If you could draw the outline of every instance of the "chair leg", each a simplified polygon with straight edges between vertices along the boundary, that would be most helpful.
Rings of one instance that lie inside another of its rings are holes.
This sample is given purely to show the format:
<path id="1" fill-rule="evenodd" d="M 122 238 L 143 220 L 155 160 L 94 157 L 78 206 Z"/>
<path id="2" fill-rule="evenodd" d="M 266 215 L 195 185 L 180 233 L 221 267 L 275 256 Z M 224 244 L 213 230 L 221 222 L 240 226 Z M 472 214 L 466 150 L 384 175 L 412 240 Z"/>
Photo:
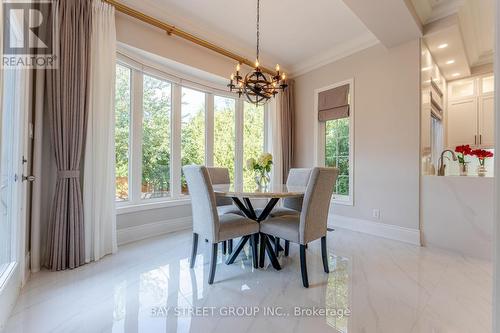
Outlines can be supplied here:
<path id="1" fill-rule="evenodd" d="M 301 244 L 300 245 L 300 261 L 302 278 L 303 286 L 306 288 L 310 287 L 309 286 L 307 270 L 306 259 L 306 246 Z"/>
<path id="2" fill-rule="evenodd" d="M 284 253 L 285 257 L 289 256 L 289 252 L 290 242 L 287 240 L 285 240 L 285 248 Z"/>
<path id="3" fill-rule="evenodd" d="M 213 284 L 215 274 L 217 259 L 218 248 L 218 244 L 217 243 L 213 243 L 212 246 L 211 258 L 210 265 L 210 271 L 209 275 L 208 284 Z"/>
<path id="4" fill-rule="evenodd" d="M 321 246 L 322 258 L 324 270 L 325 273 L 329 273 L 328 260 L 328 256 L 326 242 L 326 236 L 325 236 L 321 238 Z"/>
<path id="5" fill-rule="evenodd" d="M 227 241 L 228 243 L 228 254 L 231 254 L 233 250 L 233 240 L 231 239 Z"/>
<path id="6" fill-rule="evenodd" d="M 250 241 L 252 252 L 252 256 L 253 266 L 254 268 L 258 268 L 258 247 L 257 249 L 258 238 L 259 234 L 258 233 L 256 234 L 251 235 Z"/>
<path id="7" fill-rule="evenodd" d="M 265 256 L 265 252 L 266 240 L 267 236 L 263 234 L 260 234 L 260 244 L 259 262 L 259 267 L 262 268 L 264 267 Z"/>
<path id="8" fill-rule="evenodd" d="M 279 256 L 280 243 L 280 239 L 279 237 L 275 237 L 274 248 L 274 250 L 276 254 L 276 256 Z"/>
<path id="9" fill-rule="evenodd" d="M 227 252 L 227 241 L 223 241 L 222 244 L 222 253 L 225 255 Z"/>
<path id="10" fill-rule="evenodd" d="M 194 268 L 197 252 L 198 239 L 198 235 L 197 233 L 193 233 L 192 248 L 190 263 L 190 268 Z"/>

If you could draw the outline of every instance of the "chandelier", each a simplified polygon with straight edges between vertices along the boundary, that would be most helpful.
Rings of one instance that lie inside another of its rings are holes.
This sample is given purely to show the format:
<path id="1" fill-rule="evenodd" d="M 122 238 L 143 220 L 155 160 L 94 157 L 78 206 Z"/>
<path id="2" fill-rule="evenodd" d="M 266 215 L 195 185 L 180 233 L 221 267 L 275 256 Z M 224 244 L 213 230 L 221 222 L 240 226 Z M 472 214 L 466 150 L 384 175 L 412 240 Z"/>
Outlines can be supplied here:
<path id="1" fill-rule="evenodd" d="M 273 75 L 266 74 L 261 70 L 259 62 L 259 44 L 260 34 L 259 30 L 260 16 L 260 0 L 257 0 L 257 26 L 256 61 L 252 71 L 246 74 L 244 77 L 240 75 L 240 62 L 236 66 L 236 74 L 232 73 L 228 86 L 231 92 L 237 92 L 240 98 L 244 93 L 248 101 L 256 105 L 264 105 L 270 98 L 275 96 L 280 91 L 284 91 L 287 86 L 285 82 L 286 77 L 285 73 L 280 73 L 280 69 L 279 65 L 276 65 L 276 73 Z"/>

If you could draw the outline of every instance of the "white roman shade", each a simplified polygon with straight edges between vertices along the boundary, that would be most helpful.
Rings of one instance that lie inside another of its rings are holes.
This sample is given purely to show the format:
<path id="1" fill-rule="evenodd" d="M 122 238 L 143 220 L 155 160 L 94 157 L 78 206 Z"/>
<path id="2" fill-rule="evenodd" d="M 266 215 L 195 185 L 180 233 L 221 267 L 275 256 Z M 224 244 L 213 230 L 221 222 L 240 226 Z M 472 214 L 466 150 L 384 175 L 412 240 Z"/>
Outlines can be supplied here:
<path id="1" fill-rule="evenodd" d="M 332 89 L 321 92 L 318 95 L 318 118 L 320 122 L 324 122 L 330 120 L 345 118 L 349 117 L 349 83 Z"/>

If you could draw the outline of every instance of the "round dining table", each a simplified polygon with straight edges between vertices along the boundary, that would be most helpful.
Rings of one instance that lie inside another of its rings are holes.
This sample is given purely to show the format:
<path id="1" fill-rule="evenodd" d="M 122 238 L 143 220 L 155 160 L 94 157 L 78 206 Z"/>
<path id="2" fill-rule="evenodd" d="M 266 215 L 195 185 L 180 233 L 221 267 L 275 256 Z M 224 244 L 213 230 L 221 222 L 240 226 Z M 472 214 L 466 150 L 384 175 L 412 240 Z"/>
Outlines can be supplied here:
<path id="1" fill-rule="evenodd" d="M 217 184 L 213 184 L 213 189 L 216 196 L 223 197 L 230 197 L 235 204 L 246 217 L 259 223 L 267 218 L 280 199 L 284 198 L 303 197 L 306 189 L 306 186 L 291 186 L 279 184 L 273 184 L 263 187 L 258 187 L 253 185 Z M 270 239 L 274 242 L 274 237 L 267 235 L 264 237 L 260 237 L 260 259 L 253 262 L 260 262 L 260 267 L 263 267 L 264 261 L 264 252 L 267 254 L 273 267 L 278 270 L 282 269 L 277 259 L 277 254 L 273 249 Z M 238 256 L 244 246 L 251 236 L 249 235 L 241 238 L 236 246 L 227 259 L 226 264 L 232 264 Z M 250 199 L 269 199 L 264 209 L 255 211 Z M 254 256 L 257 252 L 257 249 L 253 249 Z"/>

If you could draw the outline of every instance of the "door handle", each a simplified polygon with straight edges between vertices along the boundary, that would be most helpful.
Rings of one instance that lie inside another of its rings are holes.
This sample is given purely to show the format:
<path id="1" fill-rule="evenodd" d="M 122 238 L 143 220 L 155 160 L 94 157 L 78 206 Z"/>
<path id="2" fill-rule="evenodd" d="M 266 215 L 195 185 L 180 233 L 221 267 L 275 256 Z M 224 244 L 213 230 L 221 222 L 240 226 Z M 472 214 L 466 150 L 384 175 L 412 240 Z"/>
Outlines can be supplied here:
<path id="1" fill-rule="evenodd" d="M 35 181 L 36 177 L 35 179 L 35 176 L 31 175 L 27 176 L 22 175 L 22 179 L 23 183 L 25 181 L 31 182 Z"/>
<path id="2" fill-rule="evenodd" d="M 477 143 L 477 135 L 474 135 L 474 145 L 478 144 Z"/>
<path id="3" fill-rule="evenodd" d="M 482 136 L 480 133 L 479 138 L 480 138 L 479 143 L 482 144 Z"/>

